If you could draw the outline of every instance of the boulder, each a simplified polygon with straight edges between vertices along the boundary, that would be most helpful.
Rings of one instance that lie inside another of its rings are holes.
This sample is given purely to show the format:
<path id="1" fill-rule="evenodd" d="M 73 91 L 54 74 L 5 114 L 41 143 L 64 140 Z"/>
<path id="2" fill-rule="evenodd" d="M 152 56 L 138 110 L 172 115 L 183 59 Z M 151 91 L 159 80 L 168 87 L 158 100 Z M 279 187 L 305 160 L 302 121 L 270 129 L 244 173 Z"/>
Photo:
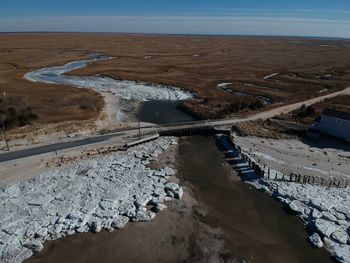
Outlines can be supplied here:
<path id="1" fill-rule="evenodd" d="M 135 217 L 134 216 L 133 221 L 144 222 L 149 221 L 155 218 L 155 213 L 151 211 L 146 211 L 138 210 Z"/>
<path id="2" fill-rule="evenodd" d="M 72 235 L 76 233 L 76 231 L 71 229 L 67 231 L 67 235 L 71 236 Z"/>
<path id="3" fill-rule="evenodd" d="M 167 167 L 164 168 L 164 172 L 166 173 L 166 176 L 172 176 L 176 174 L 175 170 L 167 166 Z"/>
<path id="4" fill-rule="evenodd" d="M 299 214 L 304 214 L 306 209 L 308 209 L 308 207 L 303 203 L 297 200 L 292 201 L 289 205 L 290 209 L 295 212 Z"/>
<path id="5" fill-rule="evenodd" d="M 163 170 L 159 170 L 161 171 L 155 171 L 153 174 L 153 175 L 158 177 L 162 177 L 162 178 L 166 176 L 166 172 Z"/>
<path id="6" fill-rule="evenodd" d="M 320 233 L 325 236 L 329 238 L 333 232 L 339 230 L 336 224 L 333 222 L 323 219 L 317 219 L 315 222 L 315 226 L 319 233 Z"/>
<path id="7" fill-rule="evenodd" d="M 323 211 L 322 213 L 322 217 L 327 220 L 335 222 L 336 220 L 337 222 L 337 219 L 334 215 L 327 211 Z"/>
<path id="8" fill-rule="evenodd" d="M 347 233 L 345 231 L 341 230 L 338 230 L 336 231 L 331 234 L 331 238 L 335 241 L 342 244 L 347 244 L 349 237 Z"/>
<path id="9" fill-rule="evenodd" d="M 112 218 L 111 227 L 115 228 L 113 229 L 118 229 L 122 228 L 129 222 L 129 218 L 125 216 L 118 215 Z"/>
<path id="10" fill-rule="evenodd" d="M 318 247 L 316 248 L 320 248 L 323 247 L 323 243 L 321 237 L 316 233 L 312 234 L 310 237 L 309 235 L 309 240 L 313 246 Z"/>
<path id="11" fill-rule="evenodd" d="M 91 227 L 92 228 L 90 228 L 92 232 L 97 233 L 101 231 L 102 229 L 102 224 L 101 220 L 97 219 L 96 219 L 92 222 Z"/>
<path id="12" fill-rule="evenodd" d="M 27 242 L 24 246 L 29 249 L 34 250 L 32 251 L 38 252 L 42 251 L 44 247 L 43 244 L 38 240 L 34 239 Z"/>
<path id="13" fill-rule="evenodd" d="M 153 209 L 154 212 L 157 213 L 161 212 L 162 211 L 167 208 L 167 206 L 163 204 L 159 203 L 156 203 L 156 204 Z"/>
<path id="14" fill-rule="evenodd" d="M 171 182 L 166 184 L 165 183 L 164 189 L 168 191 L 174 192 L 178 190 L 179 189 L 179 185 L 175 183 Z"/>
<path id="15" fill-rule="evenodd" d="M 322 213 L 315 208 L 313 208 L 312 211 L 311 215 L 314 219 L 318 219 L 322 217 Z"/>
<path id="16" fill-rule="evenodd" d="M 48 232 L 47 228 L 44 227 L 40 229 L 36 232 L 35 237 L 43 239 L 46 239 L 47 235 L 48 237 Z"/>

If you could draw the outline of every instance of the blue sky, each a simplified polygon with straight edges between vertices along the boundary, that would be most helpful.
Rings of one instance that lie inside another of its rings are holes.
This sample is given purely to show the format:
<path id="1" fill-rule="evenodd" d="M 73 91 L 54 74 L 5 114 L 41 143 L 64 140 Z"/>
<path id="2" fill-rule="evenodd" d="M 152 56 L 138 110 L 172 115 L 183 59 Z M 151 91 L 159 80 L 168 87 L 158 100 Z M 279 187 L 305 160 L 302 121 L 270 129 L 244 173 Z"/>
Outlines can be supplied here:
<path id="1" fill-rule="evenodd" d="M 31 0 L 4 0 L 0 5 L 0 32 L 23 31 L 71 31 L 104 32 L 162 33 L 209 34 L 280 35 L 350 37 L 350 0 L 344 0 L 244 0 L 212 0 L 180 0 L 174 1 L 162 0 Z"/>

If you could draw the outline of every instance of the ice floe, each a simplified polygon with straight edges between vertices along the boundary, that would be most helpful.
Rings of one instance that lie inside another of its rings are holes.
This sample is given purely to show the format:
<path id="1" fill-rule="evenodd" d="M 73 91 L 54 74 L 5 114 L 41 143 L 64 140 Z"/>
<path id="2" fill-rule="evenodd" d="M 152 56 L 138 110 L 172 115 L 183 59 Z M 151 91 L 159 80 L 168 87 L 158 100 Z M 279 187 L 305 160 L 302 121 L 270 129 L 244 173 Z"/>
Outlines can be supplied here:
<path id="1" fill-rule="evenodd" d="M 0 188 L 0 263 L 12 263 L 21 262 L 32 255 L 32 251 L 42 251 L 45 240 L 53 240 L 76 233 L 89 232 L 98 232 L 104 229 L 108 231 L 123 227 L 130 221 L 147 221 L 153 219 L 156 213 L 166 208 L 164 202 L 177 198 L 181 198 L 183 192 L 181 187 L 177 184 L 166 180 L 176 172 L 169 166 L 157 171 L 144 166 L 149 162 L 156 159 L 159 154 L 176 141 L 171 138 L 159 138 L 158 140 L 132 148 L 127 151 L 82 162 L 71 167 L 66 167 L 42 174 L 28 181 L 13 184 Z"/>

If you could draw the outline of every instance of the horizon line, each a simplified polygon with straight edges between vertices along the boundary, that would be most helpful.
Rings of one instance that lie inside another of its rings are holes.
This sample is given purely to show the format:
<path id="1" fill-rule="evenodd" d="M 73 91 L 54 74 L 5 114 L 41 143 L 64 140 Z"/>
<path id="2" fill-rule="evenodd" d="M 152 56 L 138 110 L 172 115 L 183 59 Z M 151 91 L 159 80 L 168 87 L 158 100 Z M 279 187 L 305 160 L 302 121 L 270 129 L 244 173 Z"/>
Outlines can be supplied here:
<path id="1" fill-rule="evenodd" d="M 205 34 L 197 33 L 199 34 L 193 33 L 162 33 L 150 32 L 146 33 L 142 32 L 109 32 L 87 31 L 47 31 L 43 30 L 43 31 L 37 30 L 39 31 L 0 31 L 0 35 L 11 34 L 97 34 L 104 35 L 102 34 L 109 35 L 145 35 L 168 36 L 196 36 L 201 37 L 199 36 L 208 37 L 256 37 L 287 38 L 305 38 L 312 39 L 345 40 L 350 40 L 350 37 L 343 37 L 325 36 L 321 36 L 313 35 L 315 36 L 303 35 L 284 35 L 270 34 L 272 35 L 266 34 L 219 34 L 211 33 Z"/>

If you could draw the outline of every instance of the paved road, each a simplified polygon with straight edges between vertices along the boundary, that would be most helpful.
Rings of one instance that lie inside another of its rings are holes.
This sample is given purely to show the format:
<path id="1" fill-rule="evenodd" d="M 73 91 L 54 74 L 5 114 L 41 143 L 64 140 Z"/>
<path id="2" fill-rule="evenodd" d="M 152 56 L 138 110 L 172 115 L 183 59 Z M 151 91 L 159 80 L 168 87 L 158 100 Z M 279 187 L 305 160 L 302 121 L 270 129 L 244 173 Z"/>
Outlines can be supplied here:
<path id="1" fill-rule="evenodd" d="M 112 133 L 114 134 L 109 134 L 93 137 L 76 140 L 58 143 L 36 147 L 22 150 L 0 154 L 0 163 L 13 160 L 37 155 L 56 151 L 80 146 L 92 144 L 101 142 L 106 141 L 112 138 L 124 135 L 126 133 Z"/>
<path id="2" fill-rule="evenodd" d="M 256 114 L 247 118 L 239 119 L 232 119 L 200 121 L 177 124 L 163 125 L 153 125 L 142 128 L 142 133 L 153 133 L 170 130 L 212 126 L 215 127 L 223 127 L 233 125 L 238 123 L 260 119 L 266 119 L 274 117 L 281 114 L 285 114 L 300 108 L 303 105 L 308 106 L 316 103 L 328 98 L 330 98 L 341 95 L 350 95 L 350 88 L 346 89 L 305 101 L 283 106 Z M 127 136 L 134 136 L 138 134 L 138 128 L 131 128 L 131 129 L 120 131 L 116 131 L 103 135 L 86 138 L 73 141 L 64 142 L 41 146 L 24 150 L 0 154 L 0 163 L 3 162 L 17 159 L 61 150 L 106 141 L 114 137 Z"/>

